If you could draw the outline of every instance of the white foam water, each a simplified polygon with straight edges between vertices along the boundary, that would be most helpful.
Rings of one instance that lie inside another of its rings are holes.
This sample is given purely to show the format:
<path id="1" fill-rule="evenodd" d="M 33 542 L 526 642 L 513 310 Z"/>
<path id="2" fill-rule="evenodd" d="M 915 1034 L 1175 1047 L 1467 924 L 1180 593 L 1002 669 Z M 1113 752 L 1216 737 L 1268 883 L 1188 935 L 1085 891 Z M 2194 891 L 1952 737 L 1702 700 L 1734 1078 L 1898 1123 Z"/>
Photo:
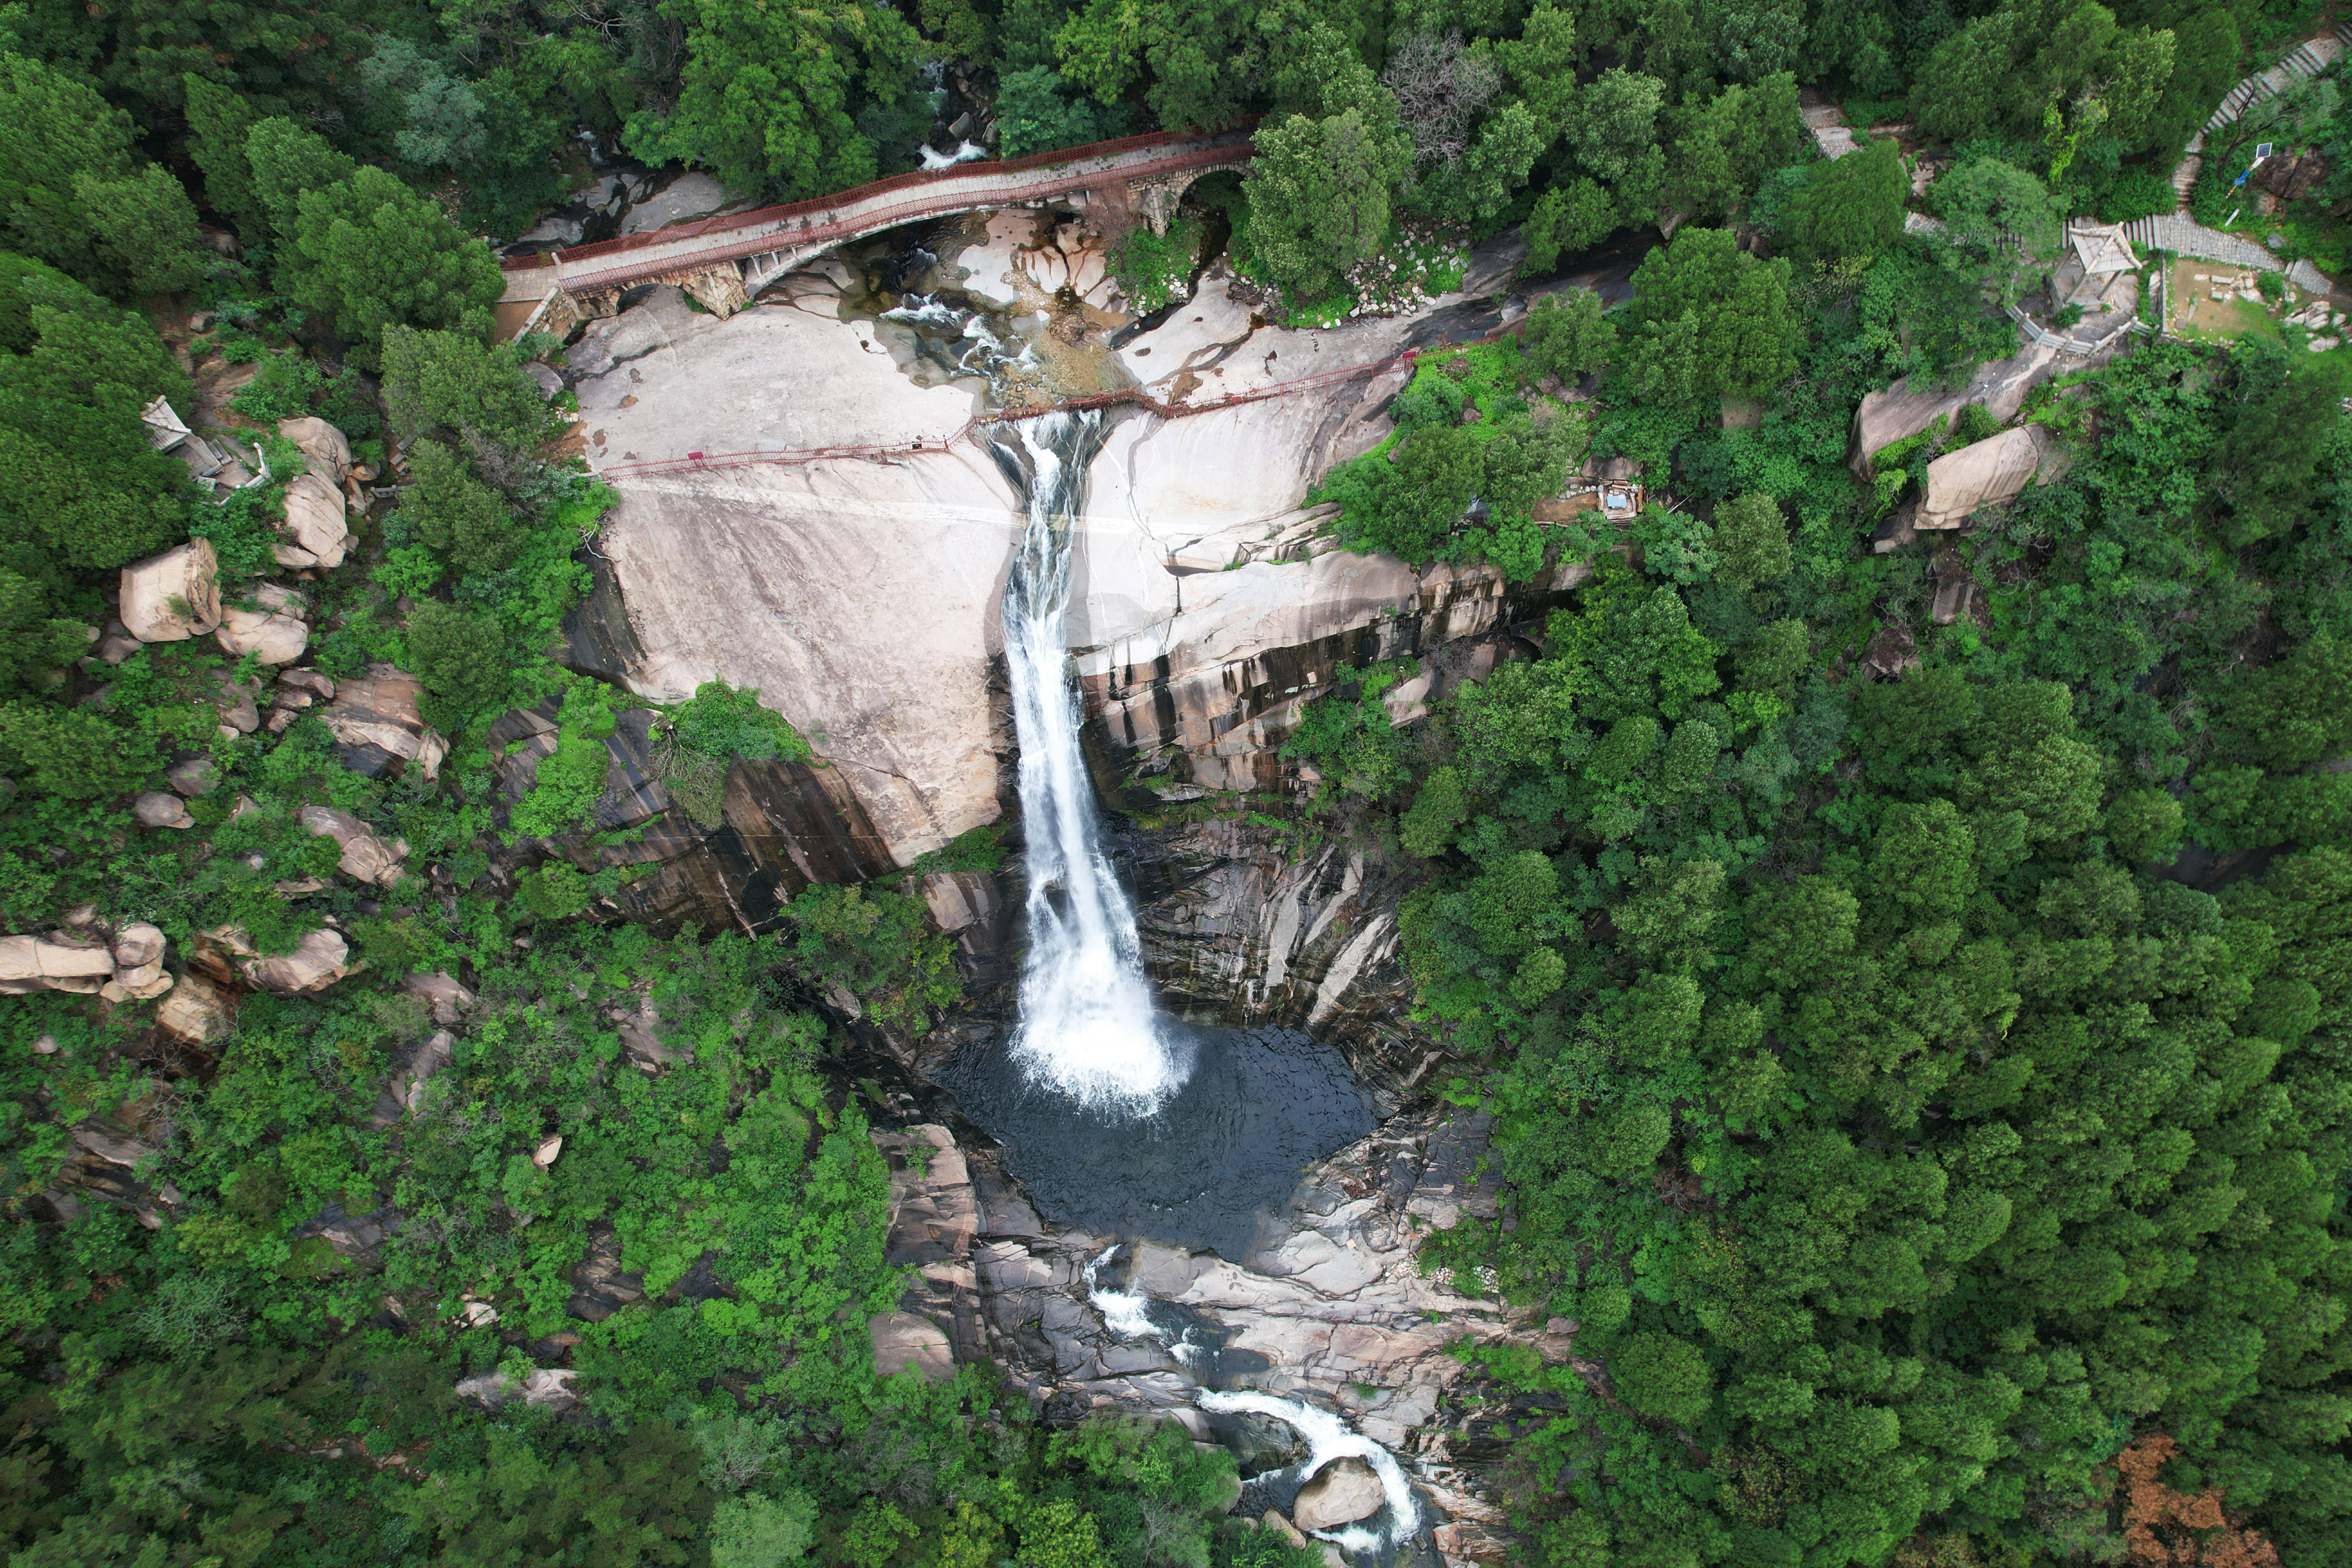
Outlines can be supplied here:
<path id="1" fill-rule="evenodd" d="M 1254 1392 L 1203 1391 L 1197 1398 L 1198 1407 L 1211 1413 L 1253 1413 L 1275 1417 L 1294 1427 L 1306 1440 L 1309 1452 L 1305 1469 L 1309 1478 L 1331 1460 L 1352 1457 L 1368 1463 L 1381 1482 L 1386 1507 L 1372 1519 L 1333 1531 L 1311 1532 L 1351 1552 L 1370 1552 L 1411 1540 L 1422 1530 L 1421 1508 L 1397 1459 L 1381 1445 L 1349 1429 L 1338 1415 L 1304 1403 Z"/>
<path id="2" fill-rule="evenodd" d="M 1150 1115 L 1181 1086 L 1182 1076 L 1156 1022 L 1131 907 L 1101 848 L 1094 800 L 1079 742 L 1081 714 L 1068 675 L 1065 624 L 1074 517 L 1085 480 L 1083 453 L 1101 416 L 1045 415 L 1013 426 L 1028 460 L 1027 524 L 1003 595 L 1003 636 L 1019 752 L 1019 787 L 1026 841 L 1028 944 L 1021 984 L 1021 1017 L 1011 1050 L 1027 1076 L 1104 1114 Z"/>

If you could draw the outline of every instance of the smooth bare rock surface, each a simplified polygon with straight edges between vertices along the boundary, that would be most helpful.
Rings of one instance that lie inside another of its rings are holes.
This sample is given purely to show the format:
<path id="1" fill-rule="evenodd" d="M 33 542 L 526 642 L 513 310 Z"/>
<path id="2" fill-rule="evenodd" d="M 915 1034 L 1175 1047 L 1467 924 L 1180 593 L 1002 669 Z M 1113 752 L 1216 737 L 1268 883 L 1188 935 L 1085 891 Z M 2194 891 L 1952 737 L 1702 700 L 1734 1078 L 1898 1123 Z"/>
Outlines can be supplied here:
<path id="1" fill-rule="evenodd" d="M 209 633 L 220 624 L 217 559 L 210 541 L 198 540 L 121 568 L 118 613 L 130 636 L 141 642 L 177 641 Z"/>
<path id="2" fill-rule="evenodd" d="M 164 1033 L 184 1045 L 204 1046 L 226 1037 L 234 1024 L 227 992 L 199 972 L 185 973 L 157 1009 L 156 1023 Z"/>
<path id="3" fill-rule="evenodd" d="M 420 757 L 429 738 L 437 742 L 423 721 L 417 705 L 423 690 L 415 677 L 389 664 L 373 663 L 364 677 L 329 687 L 331 699 L 321 716 L 337 741 L 346 766 L 373 777 L 381 775 L 404 762 Z"/>
<path id="4" fill-rule="evenodd" d="M 899 864 L 997 816 L 1003 732 L 988 694 L 1004 573 L 1021 526 L 1014 492 L 975 437 L 936 450 L 974 411 L 970 384 L 921 388 L 903 371 L 904 329 L 839 318 L 840 284 L 803 272 L 780 291 L 791 298 L 719 320 L 689 312 L 673 289 L 590 329 L 572 351 L 590 459 L 622 494 L 600 537 L 627 609 L 627 683 L 641 695 L 676 701 L 713 677 L 761 690 L 762 701 L 801 726 L 841 775 Z M 1171 421 L 1133 413 L 1115 418 L 1091 474 L 1073 568 L 1070 636 L 1087 674 L 1106 678 L 1089 703 L 1142 715 L 1173 699 L 1201 754 L 1195 777 L 1213 787 L 1256 787 L 1297 706 L 1228 740 L 1233 704 L 1212 700 L 1223 687 L 1274 684 L 1273 700 L 1307 699 L 1284 667 L 1250 661 L 1409 613 L 1423 638 L 1463 635 L 1430 606 L 1503 596 L 1448 579 L 1433 588 L 1396 561 L 1312 554 L 1329 512 L 1300 508 L 1328 466 L 1370 447 L 1389 430 L 1380 410 L 1409 373 L 1402 367 L 1317 390 Z M 1114 352 L 1154 397 L 1195 403 L 1393 359 L 1416 330 L 1415 321 L 1370 321 L 1320 333 L 1255 325 L 1218 275 L 1159 326 Z M 1090 251 L 1021 215 L 1000 215 L 940 268 L 1026 302 L 1045 276 L 1092 290 L 1104 289 Z M 623 465 L 652 459 L 850 444 L 904 447 L 888 458 L 629 475 Z"/>
<path id="5" fill-rule="evenodd" d="M 929 1321 L 908 1312 L 895 1311 L 877 1315 L 868 1324 L 877 1374 L 889 1376 L 908 1366 L 914 1366 L 927 1381 L 940 1381 L 952 1374 L 953 1360 L 947 1335 Z"/>
<path id="6" fill-rule="evenodd" d="M 181 796 L 161 792 L 142 792 L 134 802 L 134 817 L 142 826 L 153 829 L 184 829 L 193 827 L 194 822 Z"/>
<path id="7" fill-rule="evenodd" d="M 351 973 L 348 943 L 341 933 L 326 927 L 305 933 L 289 953 L 260 955 L 245 929 L 228 925 L 201 933 L 202 940 L 226 955 L 238 975 L 251 984 L 281 995 L 304 994 L 325 989 Z"/>
<path id="8" fill-rule="evenodd" d="M 299 658 L 307 646 L 310 627 L 303 620 L 292 616 L 264 610 L 251 610 L 231 606 L 223 612 L 222 622 L 214 634 L 219 646 L 233 658 L 254 654 L 264 666 L 286 665 Z"/>
<path id="9" fill-rule="evenodd" d="M 1382 1484 L 1369 1464 L 1356 1458 L 1339 1458 L 1323 1466 L 1299 1490 L 1292 1510 L 1292 1521 L 1300 1531 L 1330 1531 L 1369 1517 L 1377 1512 L 1385 1500 Z"/>
<path id="10" fill-rule="evenodd" d="M 330 569 L 342 564 L 348 534 L 345 520 L 345 496 L 337 484 L 316 473 L 306 473 L 290 481 L 285 491 L 285 529 L 294 547 L 310 557 L 319 567 Z"/>
<path id="11" fill-rule="evenodd" d="M 152 980 L 160 972 L 169 945 L 163 932 L 152 924 L 134 921 L 116 931 L 110 949 L 113 978 L 127 985 L 142 985 Z"/>
<path id="12" fill-rule="evenodd" d="M 281 420 L 278 427 L 278 435 L 293 443 L 301 452 L 311 473 L 318 474 L 340 488 L 352 465 L 352 452 L 344 433 L 326 420 L 312 416 Z"/>
<path id="13" fill-rule="evenodd" d="M 427 1002 L 435 1023 L 446 1028 L 455 1026 L 476 1003 L 475 994 L 445 971 L 412 973 L 402 981 L 401 990 Z"/>
<path id="14" fill-rule="evenodd" d="M 338 869 L 346 876 L 387 889 L 396 885 L 405 873 L 402 861 L 408 849 L 404 841 L 382 839 L 354 816 L 329 807 L 306 805 L 297 813 L 299 823 L 314 836 L 332 837 L 341 850 Z"/>
<path id="15" fill-rule="evenodd" d="M 2013 499 L 2033 481 L 2049 459 L 2053 443 L 2043 426 L 2032 425 L 2007 430 L 1937 458 L 1927 466 L 1926 497 L 1914 524 L 1919 530 L 1946 530 L 1958 527 L 1979 507 Z"/>

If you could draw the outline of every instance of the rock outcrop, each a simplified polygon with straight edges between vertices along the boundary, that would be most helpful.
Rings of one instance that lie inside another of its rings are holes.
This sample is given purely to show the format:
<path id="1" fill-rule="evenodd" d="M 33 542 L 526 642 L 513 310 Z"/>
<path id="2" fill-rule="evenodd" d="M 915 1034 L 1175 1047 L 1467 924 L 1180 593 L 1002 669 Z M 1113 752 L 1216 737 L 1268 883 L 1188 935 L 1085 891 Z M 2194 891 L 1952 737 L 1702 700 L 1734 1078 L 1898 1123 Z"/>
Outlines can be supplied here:
<path id="1" fill-rule="evenodd" d="M 426 781 L 434 778 L 446 749 L 444 740 L 425 724 L 417 706 L 423 690 L 415 677 L 386 663 L 371 663 L 363 678 L 327 685 L 329 700 L 321 716 L 336 740 L 343 765 L 372 777 L 382 776 L 406 762 L 416 761 Z"/>
<path id="2" fill-rule="evenodd" d="M 197 938 L 193 960 L 223 983 L 239 980 L 251 986 L 283 995 L 305 994 L 325 989 L 352 973 L 348 942 L 339 931 L 324 927 L 301 935 L 291 952 L 264 956 L 253 944 L 252 937 L 241 927 L 230 925 L 202 932 Z"/>
<path id="3" fill-rule="evenodd" d="M 348 538 L 345 496 L 339 484 L 316 472 L 299 475 L 286 486 L 284 529 L 291 542 L 279 542 L 272 552 L 279 564 L 291 568 L 315 567 L 328 570 L 342 564 Z"/>
<path id="4" fill-rule="evenodd" d="M 396 885 L 405 873 L 402 863 L 409 849 L 403 839 L 383 840 L 353 816 L 330 807 L 305 805 L 297 814 L 301 826 L 314 836 L 332 837 L 341 851 L 337 869 L 356 880 L 388 889 Z"/>
<path id="5" fill-rule="evenodd" d="M 330 423 L 314 416 L 281 420 L 278 426 L 278 435 L 294 444 L 301 453 L 309 469 L 340 489 L 352 465 L 352 452 L 344 433 Z"/>
<path id="6" fill-rule="evenodd" d="M 1946 530 L 1958 528 L 1980 507 L 2011 500 L 2046 471 L 2052 460 L 2053 443 L 2047 430 L 2037 424 L 2006 430 L 1937 458 L 1927 466 L 1926 495 L 1913 525 L 1918 530 Z"/>
<path id="7" fill-rule="evenodd" d="M 1295 1526 L 1302 1531 L 1330 1531 L 1370 1517 L 1382 1506 L 1386 1496 L 1378 1476 L 1364 1460 L 1342 1457 L 1318 1468 L 1298 1492 L 1291 1515 Z"/>
<path id="8" fill-rule="evenodd" d="M 121 568 L 118 614 L 130 637 L 142 643 L 184 640 L 214 631 L 221 620 L 216 555 L 209 540 L 198 540 Z"/>
<path id="9" fill-rule="evenodd" d="M 945 1128 L 925 1122 L 873 1134 L 893 1170 L 888 1258 L 914 1274 L 890 1323 L 875 1329 L 895 1345 L 936 1344 L 898 1321 L 908 1315 L 927 1322 L 961 1361 L 989 1356 L 1035 1395 L 1073 1415 L 1093 1405 L 1160 1412 L 1184 1419 L 1199 1437 L 1277 1448 L 1252 1461 L 1256 1469 L 1291 1462 L 1277 1432 L 1261 1441 L 1210 1423 L 1193 1405 L 1202 1385 L 1255 1389 L 1322 1406 L 1411 1462 L 1417 1488 L 1448 1517 L 1438 1537 L 1449 1562 L 1498 1559 L 1506 1518 L 1486 1497 L 1482 1470 L 1461 1453 L 1466 1429 L 1448 1396 L 1471 1373 L 1448 1348 L 1458 1339 L 1523 1345 L 1551 1363 L 1570 1360 L 1570 1324 L 1517 1319 L 1480 1280 L 1423 1275 L 1414 1257 L 1422 1233 L 1496 1215 L 1496 1175 L 1487 1160 L 1482 1117 L 1409 1112 L 1311 1170 L 1290 1205 L 1261 1225 L 1259 1244 L 1239 1261 L 1145 1243 L 1096 1268 L 1099 1284 L 1150 1300 L 1153 1328 L 1139 1334 L 1129 1315 L 1115 1322 L 1091 1298 L 1087 1271 L 1116 1241 L 1043 1221 L 989 1152 L 960 1146 Z"/>

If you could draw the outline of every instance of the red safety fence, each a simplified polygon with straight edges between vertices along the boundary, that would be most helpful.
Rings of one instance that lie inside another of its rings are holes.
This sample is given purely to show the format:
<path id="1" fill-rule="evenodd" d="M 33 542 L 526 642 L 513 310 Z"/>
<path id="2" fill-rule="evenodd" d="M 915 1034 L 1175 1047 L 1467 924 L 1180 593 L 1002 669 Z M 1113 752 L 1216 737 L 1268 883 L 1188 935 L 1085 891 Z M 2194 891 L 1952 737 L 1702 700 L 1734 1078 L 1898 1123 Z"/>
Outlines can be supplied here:
<path id="1" fill-rule="evenodd" d="M 607 257 L 751 228 L 771 228 L 797 217 L 810 217 L 896 192 L 1050 169 L 1156 147 L 1199 143 L 1204 135 L 1160 132 L 1038 154 L 1015 160 L 979 162 L 891 176 L 825 196 L 710 218 L 577 247 L 501 260 L 502 270 L 518 271 Z M 1122 177 L 1143 177 L 1229 156 L 1236 138 L 1253 122 L 1207 134 L 1214 144 L 1116 172 Z M 1032 195 L 1060 194 L 1097 183 L 1108 171 L 1097 170 L 1042 182 Z M 794 242 L 837 237 L 827 231 L 842 226 L 837 223 L 793 232 Z M 733 259 L 775 245 L 761 245 L 721 258 L 715 250 L 702 260 Z M 908 210 L 909 218 L 927 215 L 912 209 L 928 204 L 909 202 L 886 211 Z M 571 279 L 581 286 L 595 286 L 592 279 Z"/>
<path id="2" fill-rule="evenodd" d="M 1351 380 L 1370 378 L 1416 361 L 1423 350 L 1409 350 L 1391 358 L 1199 402 L 1162 403 L 1136 386 L 1044 405 L 1010 408 L 977 416 L 946 437 L 885 445 L 842 446 L 816 448 L 723 453 L 691 452 L 684 457 L 614 465 L 598 470 L 606 479 L 635 478 L 655 474 L 759 465 L 796 465 L 826 459 L 898 458 L 946 450 L 983 426 L 1017 422 L 1059 412 L 1077 412 L 1118 405 L 1141 406 L 1169 420 L 1293 395 Z"/>

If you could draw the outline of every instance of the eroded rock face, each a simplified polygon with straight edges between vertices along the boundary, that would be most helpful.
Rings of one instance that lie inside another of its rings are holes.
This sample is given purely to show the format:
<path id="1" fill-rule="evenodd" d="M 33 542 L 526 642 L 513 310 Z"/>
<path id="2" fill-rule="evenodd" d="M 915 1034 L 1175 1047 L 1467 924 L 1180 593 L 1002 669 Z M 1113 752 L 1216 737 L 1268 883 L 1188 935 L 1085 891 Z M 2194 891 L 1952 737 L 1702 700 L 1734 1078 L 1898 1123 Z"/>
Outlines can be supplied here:
<path id="1" fill-rule="evenodd" d="M 284 995 L 303 994 L 325 989 L 352 973 L 348 943 L 341 933 L 328 927 L 306 932 L 289 953 L 263 955 L 254 947 L 249 934 L 240 926 L 225 926 L 199 934 L 197 960 L 214 970 L 220 979 L 235 976 L 253 986 Z"/>
<path id="2" fill-rule="evenodd" d="M 352 456 L 346 437 L 339 428 L 316 416 L 281 420 L 278 426 L 278 434 L 300 449 L 310 470 L 340 488 L 350 468 Z"/>
<path id="3" fill-rule="evenodd" d="M 1384 1502 L 1384 1491 L 1377 1474 L 1363 1460 L 1343 1457 L 1320 1468 L 1299 1491 L 1291 1514 L 1294 1524 L 1301 1531 L 1329 1531 L 1372 1516 Z"/>
<path id="4" fill-rule="evenodd" d="M 341 851 L 337 869 L 358 880 L 388 889 L 396 885 L 405 873 L 402 863 L 408 846 L 401 839 L 384 840 L 353 816 L 330 807 L 308 805 L 301 808 L 297 816 L 303 827 L 314 836 L 332 837 Z"/>
<path id="5" fill-rule="evenodd" d="M 118 613 L 131 637 L 143 643 L 184 640 L 210 632 L 221 623 L 217 561 L 210 541 L 198 540 L 121 568 Z"/>
<path id="6" fill-rule="evenodd" d="M 1920 530 L 1957 529 L 1980 507 L 2011 500 L 2044 473 L 2054 444 L 2044 426 L 2031 425 L 2007 430 L 1935 458 L 1927 467 L 1926 497 L 1914 525 Z"/>
<path id="7" fill-rule="evenodd" d="M 423 690 L 415 677 L 387 664 L 373 662 L 362 679 L 327 685 L 328 702 L 322 716 L 336 741 L 344 765 L 370 776 L 382 776 L 406 761 L 417 760 L 426 780 L 434 777 L 446 744 L 425 722 L 417 707 Z M 297 688 L 315 693 L 315 687 Z"/>
<path id="8" fill-rule="evenodd" d="M 345 497 L 338 484 L 315 472 L 299 475 L 286 487 L 284 527 L 292 547 L 278 546 L 278 558 L 283 564 L 331 569 L 342 563 L 349 534 L 345 521 Z"/>

